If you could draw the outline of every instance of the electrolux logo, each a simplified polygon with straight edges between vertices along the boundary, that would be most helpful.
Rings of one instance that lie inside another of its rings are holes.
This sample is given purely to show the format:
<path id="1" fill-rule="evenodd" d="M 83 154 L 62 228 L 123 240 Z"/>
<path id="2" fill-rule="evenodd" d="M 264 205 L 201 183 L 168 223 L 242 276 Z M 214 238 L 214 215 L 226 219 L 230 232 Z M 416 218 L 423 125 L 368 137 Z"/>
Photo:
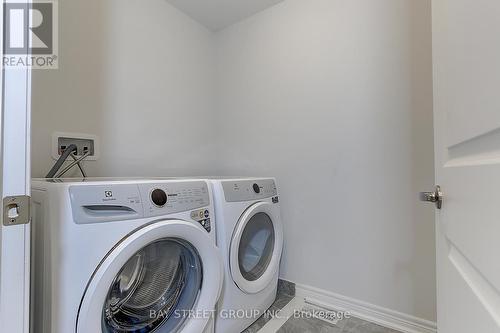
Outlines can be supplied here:
<path id="1" fill-rule="evenodd" d="M 29 67 L 41 69 L 54 69 L 58 68 L 58 27 L 57 20 L 58 16 L 57 5 L 57 1 L 49 0 L 35 0 L 32 2 L 24 2 L 17 0 L 8 0 L 4 2 L 4 41 L 3 45 L 4 51 L 2 62 L 5 68 L 14 67 Z"/>
<path id="2" fill-rule="evenodd" d="M 106 198 L 110 198 L 114 196 L 113 195 L 112 191 L 108 191 L 110 190 L 106 191 L 105 192 L 105 196 Z"/>

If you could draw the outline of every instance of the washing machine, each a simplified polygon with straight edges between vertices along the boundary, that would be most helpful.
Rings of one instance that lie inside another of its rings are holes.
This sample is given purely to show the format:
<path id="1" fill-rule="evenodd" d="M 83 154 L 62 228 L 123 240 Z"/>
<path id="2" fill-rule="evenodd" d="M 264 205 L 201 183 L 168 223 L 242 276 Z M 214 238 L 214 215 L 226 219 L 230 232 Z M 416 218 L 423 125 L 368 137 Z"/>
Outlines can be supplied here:
<path id="1" fill-rule="evenodd" d="M 224 266 L 224 280 L 222 293 L 217 307 L 218 311 L 215 326 L 216 333 L 234 333 L 241 332 L 249 326 L 272 305 L 276 297 L 280 260 L 283 247 L 283 227 L 280 214 L 279 198 L 275 180 L 271 178 L 249 178 L 245 179 L 220 179 L 210 180 L 213 186 L 217 224 L 217 244 L 221 253 Z"/>
<path id="2" fill-rule="evenodd" d="M 216 228 L 210 184 L 206 181 L 154 179 L 145 180 L 101 179 L 86 179 L 82 180 L 33 180 L 32 185 L 33 207 L 33 265 L 32 333 L 102 333 L 121 332 L 189 333 L 212 332 L 215 306 L 222 287 L 223 267 L 219 252 L 216 247 Z"/>

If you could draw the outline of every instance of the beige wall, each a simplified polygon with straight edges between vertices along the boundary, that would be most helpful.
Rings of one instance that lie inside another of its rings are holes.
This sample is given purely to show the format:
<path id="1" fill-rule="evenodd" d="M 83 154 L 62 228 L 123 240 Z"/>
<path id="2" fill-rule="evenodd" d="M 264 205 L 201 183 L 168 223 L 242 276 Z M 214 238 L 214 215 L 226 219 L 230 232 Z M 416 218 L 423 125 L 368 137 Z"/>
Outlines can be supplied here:
<path id="1" fill-rule="evenodd" d="M 59 1 L 60 35 L 60 69 L 33 72 L 33 176 L 38 177 L 44 176 L 54 162 L 50 156 L 51 134 L 56 131 L 97 134 L 101 141 L 101 157 L 100 161 L 84 163 L 91 176 L 119 176 L 205 174 L 214 164 L 214 132 L 212 128 L 214 108 L 214 46 L 212 33 L 162 0 L 149 0 L 146 6 L 143 1 L 87 0 L 85 1 Z"/>
<path id="2" fill-rule="evenodd" d="M 435 257 L 433 210 L 417 201 L 417 192 L 433 185 L 432 71 L 431 64 L 431 9 L 429 0 L 307 0 L 289 0 L 217 34 L 219 91 L 218 120 L 222 155 L 219 172 L 223 174 L 248 175 L 275 175 L 279 180 L 286 242 L 281 275 L 287 279 L 430 320 L 435 320 Z"/>

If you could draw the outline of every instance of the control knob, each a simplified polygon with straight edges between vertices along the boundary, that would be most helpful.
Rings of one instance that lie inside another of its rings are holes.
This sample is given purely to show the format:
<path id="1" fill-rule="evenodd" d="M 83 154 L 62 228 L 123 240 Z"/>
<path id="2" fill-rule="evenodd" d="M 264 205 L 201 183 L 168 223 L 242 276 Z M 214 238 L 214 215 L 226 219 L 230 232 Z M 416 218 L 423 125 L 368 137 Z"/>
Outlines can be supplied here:
<path id="1" fill-rule="evenodd" d="M 166 204 L 168 199 L 167 195 L 165 191 L 161 189 L 156 189 L 151 192 L 151 199 L 154 204 L 158 207 L 162 207 Z"/>

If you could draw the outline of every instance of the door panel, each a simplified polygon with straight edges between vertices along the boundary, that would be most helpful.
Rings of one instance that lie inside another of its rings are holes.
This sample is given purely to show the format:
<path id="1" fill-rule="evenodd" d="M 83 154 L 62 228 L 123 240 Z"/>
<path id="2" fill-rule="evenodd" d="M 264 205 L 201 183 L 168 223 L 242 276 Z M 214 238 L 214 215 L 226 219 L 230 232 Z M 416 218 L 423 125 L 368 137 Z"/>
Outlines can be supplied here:
<path id="1" fill-rule="evenodd" d="M 468 0 L 438 0 L 444 8 L 444 12 L 435 20 L 439 20 L 437 28 L 441 30 L 440 40 L 444 44 L 440 46 L 446 53 L 446 62 L 438 63 L 446 72 L 446 86 L 441 88 L 445 90 L 448 96 L 447 103 L 448 134 L 446 139 L 449 147 L 497 129 L 500 125 L 500 100 L 498 96 L 498 88 L 500 84 L 500 48 L 498 42 L 498 33 L 500 29 L 500 8 L 497 1 L 491 0 L 476 0 L 472 2 Z"/>
<path id="2" fill-rule="evenodd" d="M 447 205 L 441 214 L 441 218 L 446 225 L 446 236 L 451 245 L 458 249 L 488 281 L 500 291 L 500 269 L 498 269 L 498 257 L 491 254 L 499 250 L 500 237 L 500 206 L 498 200 L 491 200 L 499 195 L 500 183 L 500 165 L 486 165 L 482 166 L 447 168 L 441 182 L 447 193 Z"/>
<path id="3" fill-rule="evenodd" d="M 433 40 L 436 179 L 446 195 L 443 208 L 437 215 L 438 329 L 439 333 L 500 332 L 500 267 L 497 254 L 500 250 L 500 96 L 500 45 L 498 35 L 500 28 L 500 2 L 493 0 L 434 0 L 433 5 Z"/>
<path id="4" fill-rule="evenodd" d="M 446 253 L 448 252 L 447 243 L 442 233 L 438 233 L 438 252 L 442 255 L 438 255 L 437 262 L 439 275 L 438 280 L 438 333 L 490 333 L 499 332 L 496 320 L 485 310 L 484 305 L 464 278 L 451 263 Z"/>

